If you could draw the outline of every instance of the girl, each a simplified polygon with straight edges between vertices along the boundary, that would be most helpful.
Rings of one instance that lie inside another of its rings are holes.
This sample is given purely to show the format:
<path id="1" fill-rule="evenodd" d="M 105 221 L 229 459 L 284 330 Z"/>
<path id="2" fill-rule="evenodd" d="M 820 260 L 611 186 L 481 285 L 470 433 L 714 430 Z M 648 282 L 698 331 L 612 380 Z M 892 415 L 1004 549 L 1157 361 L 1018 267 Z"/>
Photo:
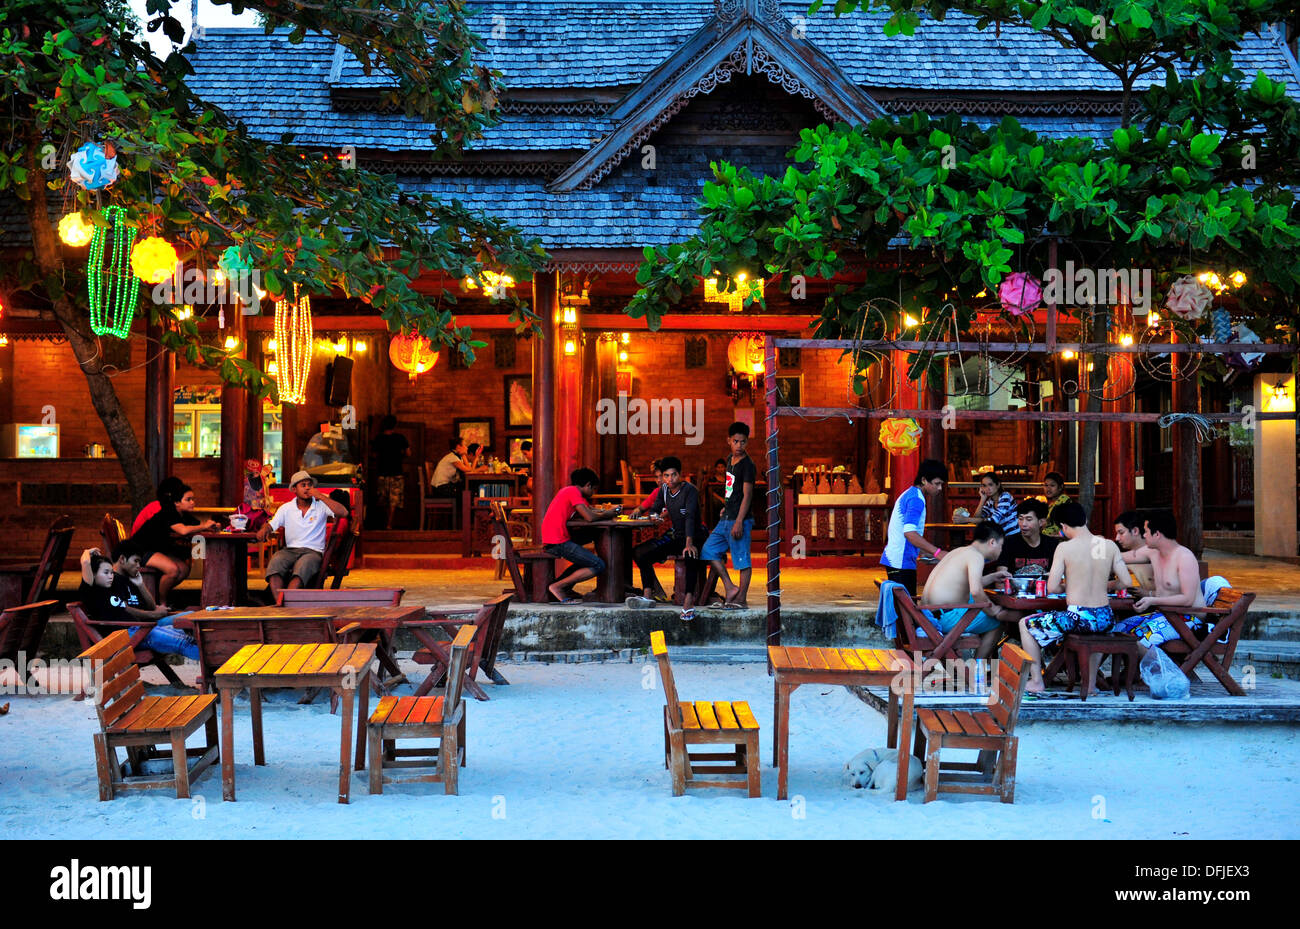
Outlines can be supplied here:
<path id="1" fill-rule="evenodd" d="M 193 535 L 217 528 L 217 523 L 210 519 L 201 522 L 192 515 L 196 504 L 192 488 L 178 481 L 171 483 L 164 481 L 158 490 L 160 509 L 145 521 L 130 539 L 143 551 L 145 565 L 159 570 L 162 574 L 159 585 L 159 600 L 169 611 L 173 609 L 168 603 L 169 594 L 175 586 L 187 578 L 190 572 L 190 539 Z"/>

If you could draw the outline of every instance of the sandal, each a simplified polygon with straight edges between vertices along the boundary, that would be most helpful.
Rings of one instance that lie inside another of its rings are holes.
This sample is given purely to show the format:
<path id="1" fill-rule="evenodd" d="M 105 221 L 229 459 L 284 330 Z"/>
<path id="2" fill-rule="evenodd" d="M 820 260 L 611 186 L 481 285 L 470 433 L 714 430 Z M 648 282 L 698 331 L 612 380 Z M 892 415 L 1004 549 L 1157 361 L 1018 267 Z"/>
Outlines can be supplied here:
<path id="1" fill-rule="evenodd" d="M 726 601 L 721 605 L 720 609 L 731 611 L 738 611 L 746 608 L 740 604 L 730 601 Z"/>
<path id="2" fill-rule="evenodd" d="M 692 621 L 695 617 L 695 608 L 688 608 L 682 610 L 680 617 L 682 621 Z"/>

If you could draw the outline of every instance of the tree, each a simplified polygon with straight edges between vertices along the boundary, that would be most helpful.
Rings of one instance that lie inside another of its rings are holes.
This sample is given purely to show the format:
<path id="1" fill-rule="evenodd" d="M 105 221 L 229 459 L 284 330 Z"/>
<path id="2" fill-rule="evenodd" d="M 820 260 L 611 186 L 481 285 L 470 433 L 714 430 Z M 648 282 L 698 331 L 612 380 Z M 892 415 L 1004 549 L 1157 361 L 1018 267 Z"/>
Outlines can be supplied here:
<path id="1" fill-rule="evenodd" d="M 484 267 L 527 277 L 547 257 L 538 240 L 526 238 L 501 220 L 422 194 L 403 192 L 393 178 L 354 168 L 334 153 L 302 149 L 288 137 L 272 143 L 254 138 L 243 125 L 199 97 L 186 86 L 192 44 L 160 60 L 132 33 L 133 19 L 121 0 L 11 0 L 0 13 L 0 84 L 11 104 L 0 120 L 0 194 L 18 198 L 32 244 L 5 267 L 3 285 L 47 302 L 82 364 L 93 402 L 121 464 L 136 507 L 153 498 L 140 445 L 104 369 L 86 313 L 84 256 L 60 245 L 55 233 L 55 201 L 66 199 L 97 225 L 105 224 L 102 208 L 112 203 L 124 207 L 131 223 L 174 243 L 185 266 L 212 270 L 223 250 L 235 244 L 257 270 L 270 297 L 292 294 L 294 286 L 344 294 L 376 307 L 391 329 L 414 331 L 474 358 L 470 330 L 453 324 L 450 293 L 434 302 L 410 286 L 420 274 L 434 270 L 456 277 L 479 275 Z M 257 9 L 268 31 L 290 25 L 292 42 L 312 32 L 330 35 L 355 54 L 365 69 L 383 68 L 397 80 L 383 100 L 427 121 L 439 155 L 459 151 L 488 125 L 497 100 L 499 74 L 471 64 L 471 55 L 483 46 L 469 29 L 461 0 L 432 4 L 411 0 L 384 0 L 361 8 L 345 0 L 235 2 L 232 10 Z M 163 347 L 218 370 L 225 382 L 266 394 L 274 383 L 239 354 L 204 342 L 194 319 L 181 319 L 175 305 L 145 301 L 151 319 L 164 324 Z M 71 186 L 64 164 L 84 141 L 110 142 L 115 148 L 121 177 L 99 195 Z M 169 0 L 149 0 L 150 25 L 178 43 L 184 37 Z M 526 326 L 537 319 L 528 306 L 512 298 L 512 318 Z M 195 314 L 216 313 L 216 307 L 195 307 Z"/>
<path id="2" fill-rule="evenodd" d="M 714 180 L 703 185 L 699 234 L 664 249 L 647 248 L 629 313 L 657 326 L 662 313 L 715 269 L 728 276 L 759 264 L 789 292 L 794 276 L 831 278 L 844 267 L 847 254 L 886 258 L 891 240 L 906 239 L 911 252 L 893 273 L 873 273 L 862 285 L 835 285 L 820 308 L 817 333 L 821 338 L 880 339 L 901 332 L 905 314 L 920 318 L 919 339 L 967 327 L 976 310 L 999 311 L 995 298 L 977 303 L 1014 270 L 1045 276 L 1049 240 L 1063 242 L 1082 267 L 1152 270 L 1158 297 L 1178 275 L 1203 268 L 1247 268 L 1249 283 L 1236 294 L 1241 307 L 1256 315 L 1279 341 L 1295 338 L 1294 298 L 1300 288 L 1300 218 L 1291 186 L 1300 181 L 1300 111 L 1283 86 L 1260 73 L 1250 81 L 1232 64 L 1231 53 L 1248 31 L 1282 19 L 1290 5 L 1269 0 L 1143 0 L 947 2 L 943 0 L 840 0 L 836 12 L 880 7 L 893 11 L 885 32 L 912 32 L 922 11 L 939 18 L 953 9 L 979 18 L 979 25 L 1018 24 L 1049 33 L 1062 45 L 1078 49 L 1115 73 L 1123 89 L 1121 124 L 1108 141 L 1040 138 L 1009 117 L 988 132 L 954 118 L 921 115 L 805 130 L 791 156 L 794 163 L 779 180 L 724 163 L 713 163 Z M 1081 486 L 1090 504 L 1097 424 L 1085 424 Z M 1105 300 L 1079 308 L 1085 332 L 1105 325 Z M 855 388 L 860 391 L 876 356 L 856 353 Z M 1185 340 L 1209 326 L 1175 320 Z M 1165 80 L 1137 93 L 1137 80 L 1159 71 Z M 901 294 L 901 307 L 883 306 L 877 301 Z M 1003 313 L 1009 323 L 1025 331 L 1023 319 Z M 913 358 L 913 377 L 929 359 Z M 1104 378 L 1103 357 L 1092 387 Z"/>

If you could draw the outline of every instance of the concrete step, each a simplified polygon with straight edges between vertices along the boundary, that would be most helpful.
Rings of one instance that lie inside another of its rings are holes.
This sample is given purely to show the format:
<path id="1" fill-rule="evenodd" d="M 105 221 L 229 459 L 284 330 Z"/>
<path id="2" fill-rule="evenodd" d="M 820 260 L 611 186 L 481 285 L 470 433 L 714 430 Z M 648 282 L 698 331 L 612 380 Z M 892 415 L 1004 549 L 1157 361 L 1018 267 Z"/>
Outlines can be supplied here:
<path id="1" fill-rule="evenodd" d="M 1248 666 L 1254 666 L 1256 678 L 1284 678 L 1292 680 L 1300 680 L 1300 641 L 1250 640 L 1243 639 L 1239 642 L 1233 669 L 1235 677 L 1239 677 L 1241 670 Z"/>

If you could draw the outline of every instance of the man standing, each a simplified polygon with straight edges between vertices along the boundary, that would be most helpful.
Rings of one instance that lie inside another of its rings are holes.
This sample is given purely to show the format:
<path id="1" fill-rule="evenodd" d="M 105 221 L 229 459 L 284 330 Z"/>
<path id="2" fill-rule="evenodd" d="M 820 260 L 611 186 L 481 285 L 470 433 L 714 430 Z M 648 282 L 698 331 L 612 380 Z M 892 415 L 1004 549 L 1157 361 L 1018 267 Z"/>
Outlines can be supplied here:
<path id="1" fill-rule="evenodd" d="M 1060 540 L 1043 536 L 1042 532 L 1049 507 L 1038 499 L 1029 499 L 1020 503 L 1017 508 L 1018 533 L 1007 538 L 996 562 L 1014 575 L 1024 568 L 1031 565 L 1041 567 L 1044 573 L 1050 570 L 1055 552 Z"/>
<path id="2" fill-rule="evenodd" d="M 455 497 L 462 484 L 462 475 L 470 472 L 470 467 L 462 460 L 468 451 L 462 437 L 454 436 L 448 442 L 449 451 L 437 464 L 431 479 L 433 495 L 443 497 Z"/>
<path id="3" fill-rule="evenodd" d="M 972 544 L 954 549 L 947 553 L 931 573 L 924 590 L 920 605 L 967 603 L 967 607 L 958 606 L 940 611 L 934 618 L 941 632 L 946 633 L 954 628 L 972 605 L 982 610 L 966 628 L 966 634 L 981 635 L 981 642 L 976 653 L 977 659 L 990 656 L 1000 636 L 1002 608 L 992 603 L 984 591 L 985 586 L 1009 575 L 1005 568 L 999 568 L 991 573 L 985 574 L 985 565 L 998 559 L 1004 544 L 1004 532 L 995 522 L 989 521 L 975 526 Z"/>
<path id="4" fill-rule="evenodd" d="M 588 539 L 573 537 L 567 523 L 575 514 L 589 522 L 611 519 L 621 511 L 621 505 L 607 509 L 590 506 L 599 479 L 597 474 L 589 468 L 579 468 L 570 474 L 571 484 L 559 490 L 547 508 L 541 527 L 541 541 L 546 551 L 570 562 L 570 566 L 547 589 L 560 603 L 571 604 L 580 603 L 581 599 L 573 595 L 572 587 L 577 583 L 597 576 L 606 569 L 605 561 L 584 546 Z"/>
<path id="5" fill-rule="evenodd" d="M 924 552 L 937 559 L 942 556 L 942 550 L 924 538 L 926 498 L 941 493 L 947 478 L 947 466 L 937 460 L 927 459 L 922 461 L 912 487 L 900 494 L 893 508 L 886 535 L 886 544 L 880 562 L 885 568 L 889 579 L 902 585 L 915 597 L 917 582 L 916 560 L 919 552 Z"/>
<path id="6" fill-rule="evenodd" d="M 1115 633 L 1131 633 L 1137 636 L 1141 652 L 1181 637 L 1159 608 L 1163 607 L 1203 609 L 1206 604 L 1201 590 L 1199 565 L 1193 552 L 1176 541 L 1177 523 L 1171 511 L 1163 510 L 1146 514 L 1144 521 L 1146 546 L 1128 554 L 1142 560 L 1149 560 L 1154 578 L 1155 595 L 1140 598 L 1134 605 L 1137 613 L 1114 624 L 1111 631 Z M 1183 619 L 1194 634 L 1203 635 L 1206 629 L 1203 618 L 1183 614 Z"/>
<path id="7" fill-rule="evenodd" d="M 389 413 L 381 420 L 380 433 L 374 441 L 376 459 L 377 497 L 386 507 L 386 529 L 392 530 L 395 511 L 404 506 L 404 493 L 405 479 L 403 468 L 405 458 L 410 455 L 409 441 L 404 436 L 396 432 L 397 418 Z"/>
<path id="8" fill-rule="evenodd" d="M 756 467 L 746 452 L 750 431 L 747 424 L 737 421 L 729 425 L 728 438 L 731 454 L 726 464 L 724 505 L 719 521 L 705 542 L 700 558 L 710 563 L 710 580 L 715 574 L 723 580 L 725 599 L 723 609 L 741 609 L 747 605 L 747 595 L 752 573 L 750 557 L 753 495 L 757 472 Z M 738 584 L 733 584 L 725 564 L 727 550 L 731 553 L 732 564 L 738 571 Z M 706 582 L 706 590 L 712 591 L 714 581 Z"/>
<path id="9" fill-rule="evenodd" d="M 1066 609 L 1032 614 L 1020 619 L 1020 637 L 1022 645 L 1033 661 L 1027 692 L 1040 693 L 1046 690 L 1041 670 L 1044 652 L 1054 647 L 1071 631 L 1098 633 L 1108 631 L 1115 620 L 1108 599 L 1108 582 L 1113 572 L 1127 587 L 1130 577 L 1119 550 L 1114 542 L 1092 534 L 1087 527 L 1087 518 L 1081 505 L 1074 502 L 1059 504 L 1055 511 L 1065 540 L 1056 548 L 1047 584 L 1048 593 L 1057 593 L 1065 588 Z"/>
<path id="10" fill-rule="evenodd" d="M 292 476 L 291 482 L 296 498 L 280 505 L 272 519 L 258 531 L 258 540 L 264 540 L 271 531 L 284 530 L 284 546 L 267 564 L 266 575 L 273 597 L 286 587 L 297 589 L 309 584 L 323 568 L 323 560 L 330 518 L 342 518 L 348 514 L 347 508 L 317 489 L 315 478 L 302 469 Z"/>
<path id="11" fill-rule="evenodd" d="M 1154 585 L 1150 563 L 1139 561 L 1138 551 L 1145 547 L 1144 532 L 1144 521 L 1142 515 L 1136 511 L 1131 510 L 1120 514 L 1115 521 L 1115 541 L 1124 553 L 1124 559 L 1129 568 L 1134 584 L 1139 587 L 1149 589 Z"/>

